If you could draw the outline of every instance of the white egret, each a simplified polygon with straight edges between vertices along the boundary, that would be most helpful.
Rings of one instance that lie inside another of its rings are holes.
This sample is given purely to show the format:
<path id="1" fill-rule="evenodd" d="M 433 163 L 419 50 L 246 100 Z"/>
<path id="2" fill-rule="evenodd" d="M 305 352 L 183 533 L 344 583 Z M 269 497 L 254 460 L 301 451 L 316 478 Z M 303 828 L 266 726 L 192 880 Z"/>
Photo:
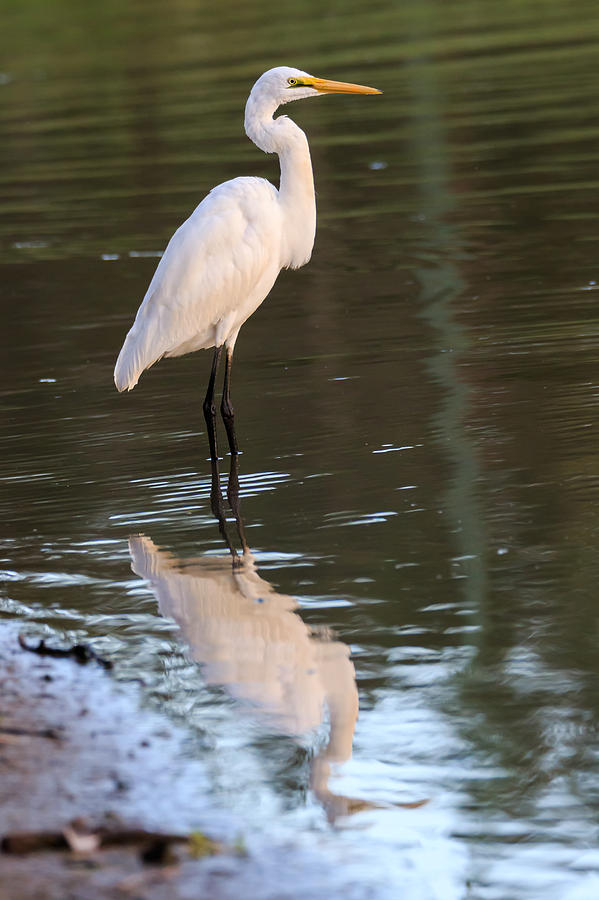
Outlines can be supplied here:
<path id="1" fill-rule="evenodd" d="M 203 407 L 209 436 L 211 458 L 217 458 L 214 388 L 222 348 L 226 346 L 226 366 L 221 411 L 232 455 L 238 453 L 230 394 L 231 367 L 234 347 L 241 326 L 268 295 L 281 269 L 302 267 L 310 258 L 315 238 L 316 216 L 313 176 L 308 141 L 303 131 L 286 116 L 272 117 L 279 106 L 294 100 L 330 93 L 379 94 L 374 88 L 316 78 L 300 70 L 282 66 L 266 71 L 253 86 L 245 108 L 245 132 L 263 152 L 279 154 L 281 173 L 279 190 L 262 177 L 239 177 L 215 187 L 173 235 L 158 266 L 122 348 L 115 367 L 114 378 L 118 391 L 133 389 L 142 372 L 164 356 L 173 357 L 204 348 L 215 348 L 209 381 Z"/>

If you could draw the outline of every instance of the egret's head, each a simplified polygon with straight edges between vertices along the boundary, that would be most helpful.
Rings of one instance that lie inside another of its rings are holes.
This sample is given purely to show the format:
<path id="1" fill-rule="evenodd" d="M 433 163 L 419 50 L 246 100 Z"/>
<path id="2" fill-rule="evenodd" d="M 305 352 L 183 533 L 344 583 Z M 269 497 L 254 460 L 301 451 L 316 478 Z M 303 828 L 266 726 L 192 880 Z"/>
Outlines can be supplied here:
<path id="1" fill-rule="evenodd" d="M 276 129 L 273 129 L 273 116 L 278 107 L 294 100 L 318 96 L 327 93 L 377 94 L 382 93 L 376 89 L 359 85 L 332 81 L 315 77 L 301 70 L 289 67 L 282 66 L 271 69 L 263 74 L 253 86 L 246 105 L 245 116 L 245 130 L 252 141 L 265 152 L 280 152 L 286 134 L 288 138 L 294 133 L 305 140 L 304 134 L 283 115 L 274 121 Z"/>
<path id="2" fill-rule="evenodd" d="M 382 93 L 377 89 L 354 84 L 332 81 L 313 76 L 301 70 L 285 66 L 280 66 L 269 70 L 260 77 L 252 89 L 250 96 L 261 100 L 266 105 L 273 105 L 275 109 L 280 106 L 294 100 L 317 96 L 328 93 L 377 94 Z"/>

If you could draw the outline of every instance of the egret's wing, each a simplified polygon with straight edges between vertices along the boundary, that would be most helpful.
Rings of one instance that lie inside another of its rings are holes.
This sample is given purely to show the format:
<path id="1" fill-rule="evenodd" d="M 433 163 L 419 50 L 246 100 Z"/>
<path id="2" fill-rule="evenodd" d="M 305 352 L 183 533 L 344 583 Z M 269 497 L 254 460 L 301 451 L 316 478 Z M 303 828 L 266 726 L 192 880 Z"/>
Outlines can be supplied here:
<path id="1" fill-rule="evenodd" d="M 280 269 L 280 217 L 276 189 L 262 178 L 239 178 L 219 186 L 208 195 L 172 237 L 158 266 L 119 356 L 115 370 L 115 382 L 118 390 L 133 389 L 141 373 L 164 355 L 173 356 L 222 342 L 230 332 L 241 325 L 268 293 Z"/>

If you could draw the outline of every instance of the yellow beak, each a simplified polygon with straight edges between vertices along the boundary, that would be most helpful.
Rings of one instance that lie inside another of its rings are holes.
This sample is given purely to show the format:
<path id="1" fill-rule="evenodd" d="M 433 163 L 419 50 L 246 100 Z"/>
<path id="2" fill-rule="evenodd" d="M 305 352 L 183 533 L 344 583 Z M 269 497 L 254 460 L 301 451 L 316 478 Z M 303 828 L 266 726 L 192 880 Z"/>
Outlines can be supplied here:
<path id="1" fill-rule="evenodd" d="M 303 85 L 312 87 L 319 92 L 326 93 L 367 94 L 382 94 L 380 90 L 374 88 L 356 84 L 335 81 L 318 78 L 311 78 L 309 82 L 305 80 Z"/>

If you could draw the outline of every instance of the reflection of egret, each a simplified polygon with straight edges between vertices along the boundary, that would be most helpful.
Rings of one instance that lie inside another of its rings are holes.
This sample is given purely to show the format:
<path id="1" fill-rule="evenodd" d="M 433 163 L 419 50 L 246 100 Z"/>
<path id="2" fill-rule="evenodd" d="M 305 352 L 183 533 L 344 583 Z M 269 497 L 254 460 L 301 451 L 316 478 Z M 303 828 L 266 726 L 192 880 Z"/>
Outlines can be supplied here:
<path id="1" fill-rule="evenodd" d="M 133 389 L 142 372 L 164 356 L 176 356 L 204 348 L 216 347 L 204 407 L 212 459 L 217 457 L 215 424 L 214 385 L 222 349 L 226 345 L 226 370 L 221 410 L 232 454 L 237 452 L 230 392 L 230 376 L 234 345 L 241 326 L 267 296 L 282 268 L 299 268 L 310 259 L 315 236 L 316 216 L 313 177 L 306 135 L 286 116 L 272 119 L 278 107 L 291 101 L 331 93 L 380 94 L 372 88 L 315 78 L 302 71 L 282 66 L 265 72 L 252 88 L 245 110 L 245 132 L 263 152 L 279 154 L 281 175 L 279 191 L 262 178 L 236 178 L 214 188 L 173 236 L 160 262 L 118 358 L 114 375 L 118 391 Z"/>
<path id="2" fill-rule="evenodd" d="M 159 548 L 148 538 L 140 534 L 129 539 L 133 571 L 149 581 L 157 597 L 161 613 L 177 622 L 195 660 L 202 664 L 206 681 L 224 686 L 231 695 L 247 704 L 276 731 L 297 736 L 317 728 L 328 710 L 330 729 L 328 744 L 312 763 L 312 788 L 332 820 L 339 813 L 351 811 L 353 801 L 332 795 L 328 788 L 330 763 L 347 760 L 351 755 L 353 734 L 358 711 L 358 700 L 354 669 L 349 657 L 349 649 L 341 642 L 317 638 L 295 611 L 299 605 L 294 598 L 279 593 L 257 573 L 253 557 L 246 545 L 238 507 L 236 459 L 232 457 L 229 484 L 229 498 L 239 526 L 243 549 L 243 556 L 209 557 L 182 562 Z M 225 537 L 226 526 L 217 468 L 213 464 L 212 503 Z"/>

